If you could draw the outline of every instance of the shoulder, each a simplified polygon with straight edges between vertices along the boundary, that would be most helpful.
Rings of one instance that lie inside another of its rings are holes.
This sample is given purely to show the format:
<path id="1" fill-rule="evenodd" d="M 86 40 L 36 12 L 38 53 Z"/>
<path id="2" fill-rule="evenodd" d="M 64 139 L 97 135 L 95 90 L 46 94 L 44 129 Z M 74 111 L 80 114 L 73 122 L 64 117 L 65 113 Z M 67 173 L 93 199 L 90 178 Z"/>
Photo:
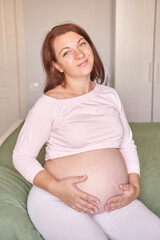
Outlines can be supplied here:
<path id="1" fill-rule="evenodd" d="M 98 84 L 99 92 L 103 94 L 107 94 L 109 96 L 110 95 L 111 96 L 112 95 L 116 97 L 118 96 L 117 92 L 116 92 L 115 88 L 107 86 L 102 84 Z"/>
<path id="2" fill-rule="evenodd" d="M 103 98 L 104 99 L 111 104 L 113 104 L 113 105 L 118 107 L 119 108 L 121 104 L 121 102 L 116 90 L 115 89 L 115 88 L 107 86 L 102 84 L 98 84 L 99 92 L 99 97 Z"/>
<path id="3" fill-rule="evenodd" d="M 63 99 L 64 97 L 64 92 L 63 94 L 64 90 L 61 85 L 56 86 L 55 88 L 48 91 L 47 91 L 44 95 L 54 99 Z"/>
<path id="4" fill-rule="evenodd" d="M 32 107 L 29 111 L 28 115 L 30 115 L 30 117 L 37 118 L 52 118 L 55 114 L 57 108 L 56 105 L 56 100 L 43 94 L 42 96 L 38 98 Z"/>

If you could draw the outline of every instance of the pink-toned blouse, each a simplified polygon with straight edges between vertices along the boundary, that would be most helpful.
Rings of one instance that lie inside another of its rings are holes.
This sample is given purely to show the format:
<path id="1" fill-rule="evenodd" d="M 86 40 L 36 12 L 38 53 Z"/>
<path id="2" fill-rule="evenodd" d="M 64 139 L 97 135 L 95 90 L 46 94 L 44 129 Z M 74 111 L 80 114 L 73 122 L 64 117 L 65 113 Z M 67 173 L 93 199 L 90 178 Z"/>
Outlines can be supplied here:
<path id="1" fill-rule="evenodd" d="M 37 173 L 44 169 L 36 159 L 37 156 L 42 146 L 46 143 L 46 151 L 45 160 L 71 155 L 86 151 L 104 148 L 119 148 L 125 161 L 127 167 L 128 173 L 140 173 L 139 161 L 136 147 L 132 138 L 132 133 L 128 123 L 121 103 L 115 89 L 104 85 L 96 84 L 95 88 L 88 93 L 77 97 L 65 99 L 57 99 L 44 95 L 41 96 L 29 112 L 18 138 L 13 154 L 13 162 L 16 169 L 29 181 L 33 184 L 33 180 Z"/>

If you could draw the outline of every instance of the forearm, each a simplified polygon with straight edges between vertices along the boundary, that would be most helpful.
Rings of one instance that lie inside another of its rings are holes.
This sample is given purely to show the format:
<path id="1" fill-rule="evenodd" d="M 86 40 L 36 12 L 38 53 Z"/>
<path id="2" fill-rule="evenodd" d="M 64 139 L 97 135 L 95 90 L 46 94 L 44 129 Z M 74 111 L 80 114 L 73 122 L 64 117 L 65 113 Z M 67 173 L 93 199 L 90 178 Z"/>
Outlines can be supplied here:
<path id="1" fill-rule="evenodd" d="M 89 214 L 97 213 L 98 212 L 98 208 L 95 204 L 99 203 L 99 199 L 82 191 L 76 187 L 76 184 L 83 182 L 87 180 L 87 175 L 83 176 L 71 177 L 58 181 L 49 174 L 46 170 L 42 170 L 34 177 L 33 184 L 38 187 L 43 189 L 48 192 L 57 197 L 62 201 L 74 209 L 80 212 L 85 212 Z"/>
<path id="2" fill-rule="evenodd" d="M 135 198 L 137 198 L 139 196 L 140 192 L 140 178 L 138 174 L 136 173 L 132 173 L 128 174 L 129 185 L 130 184 L 132 184 L 134 186 L 135 190 Z"/>
<path id="3" fill-rule="evenodd" d="M 41 171 L 34 177 L 33 184 L 38 187 L 43 189 L 44 190 L 54 195 L 55 195 L 58 184 L 56 183 L 58 183 L 56 179 L 51 176 L 46 170 L 43 170 Z"/>

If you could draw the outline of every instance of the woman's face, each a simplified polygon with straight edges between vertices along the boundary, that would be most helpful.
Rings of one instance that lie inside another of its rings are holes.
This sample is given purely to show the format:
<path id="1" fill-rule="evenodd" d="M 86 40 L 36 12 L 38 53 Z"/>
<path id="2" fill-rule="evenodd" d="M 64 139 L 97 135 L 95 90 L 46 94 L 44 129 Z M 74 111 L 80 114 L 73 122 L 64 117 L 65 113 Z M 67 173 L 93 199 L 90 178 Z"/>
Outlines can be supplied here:
<path id="1" fill-rule="evenodd" d="M 90 76 L 90 74 L 92 70 L 94 62 L 94 59 L 93 52 L 89 44 L 84 37 L 74 32 L 71 31 L 66 33 L 55 38 L 54 43 L 53 41 L 53 46 L 55 53 L 57 61 L 52 63 L 54 67 L 56 67 L 60 72 L 64 72 L 66 79 L 66 80 L 71 78 L 72 79 L 86 77 Z"/>

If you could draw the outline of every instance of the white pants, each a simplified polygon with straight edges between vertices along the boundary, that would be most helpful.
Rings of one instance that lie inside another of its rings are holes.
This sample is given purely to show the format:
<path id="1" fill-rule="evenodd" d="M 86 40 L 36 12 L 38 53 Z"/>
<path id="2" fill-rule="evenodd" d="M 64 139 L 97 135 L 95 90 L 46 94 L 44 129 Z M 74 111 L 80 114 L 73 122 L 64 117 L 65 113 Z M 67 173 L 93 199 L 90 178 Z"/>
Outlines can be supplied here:
<path id="1" fill-rule="evenodd" d="M 78 212 L 67 205 L 60 200 L 49 193 L 37 187 L 33 186 L 29 194 L 27 203 L 28 211 L 30 217 L 33 223 L 44 239 L 49 240 L 108 240 L 106 239 L 115 240 L 160 240 L 160 218 L 154 214 L 139 201 L 135 200 L 128 205 L 122 208 L 109 213 L 107 212 L 95 215 L 91 215 L 85 214 Z"/>

